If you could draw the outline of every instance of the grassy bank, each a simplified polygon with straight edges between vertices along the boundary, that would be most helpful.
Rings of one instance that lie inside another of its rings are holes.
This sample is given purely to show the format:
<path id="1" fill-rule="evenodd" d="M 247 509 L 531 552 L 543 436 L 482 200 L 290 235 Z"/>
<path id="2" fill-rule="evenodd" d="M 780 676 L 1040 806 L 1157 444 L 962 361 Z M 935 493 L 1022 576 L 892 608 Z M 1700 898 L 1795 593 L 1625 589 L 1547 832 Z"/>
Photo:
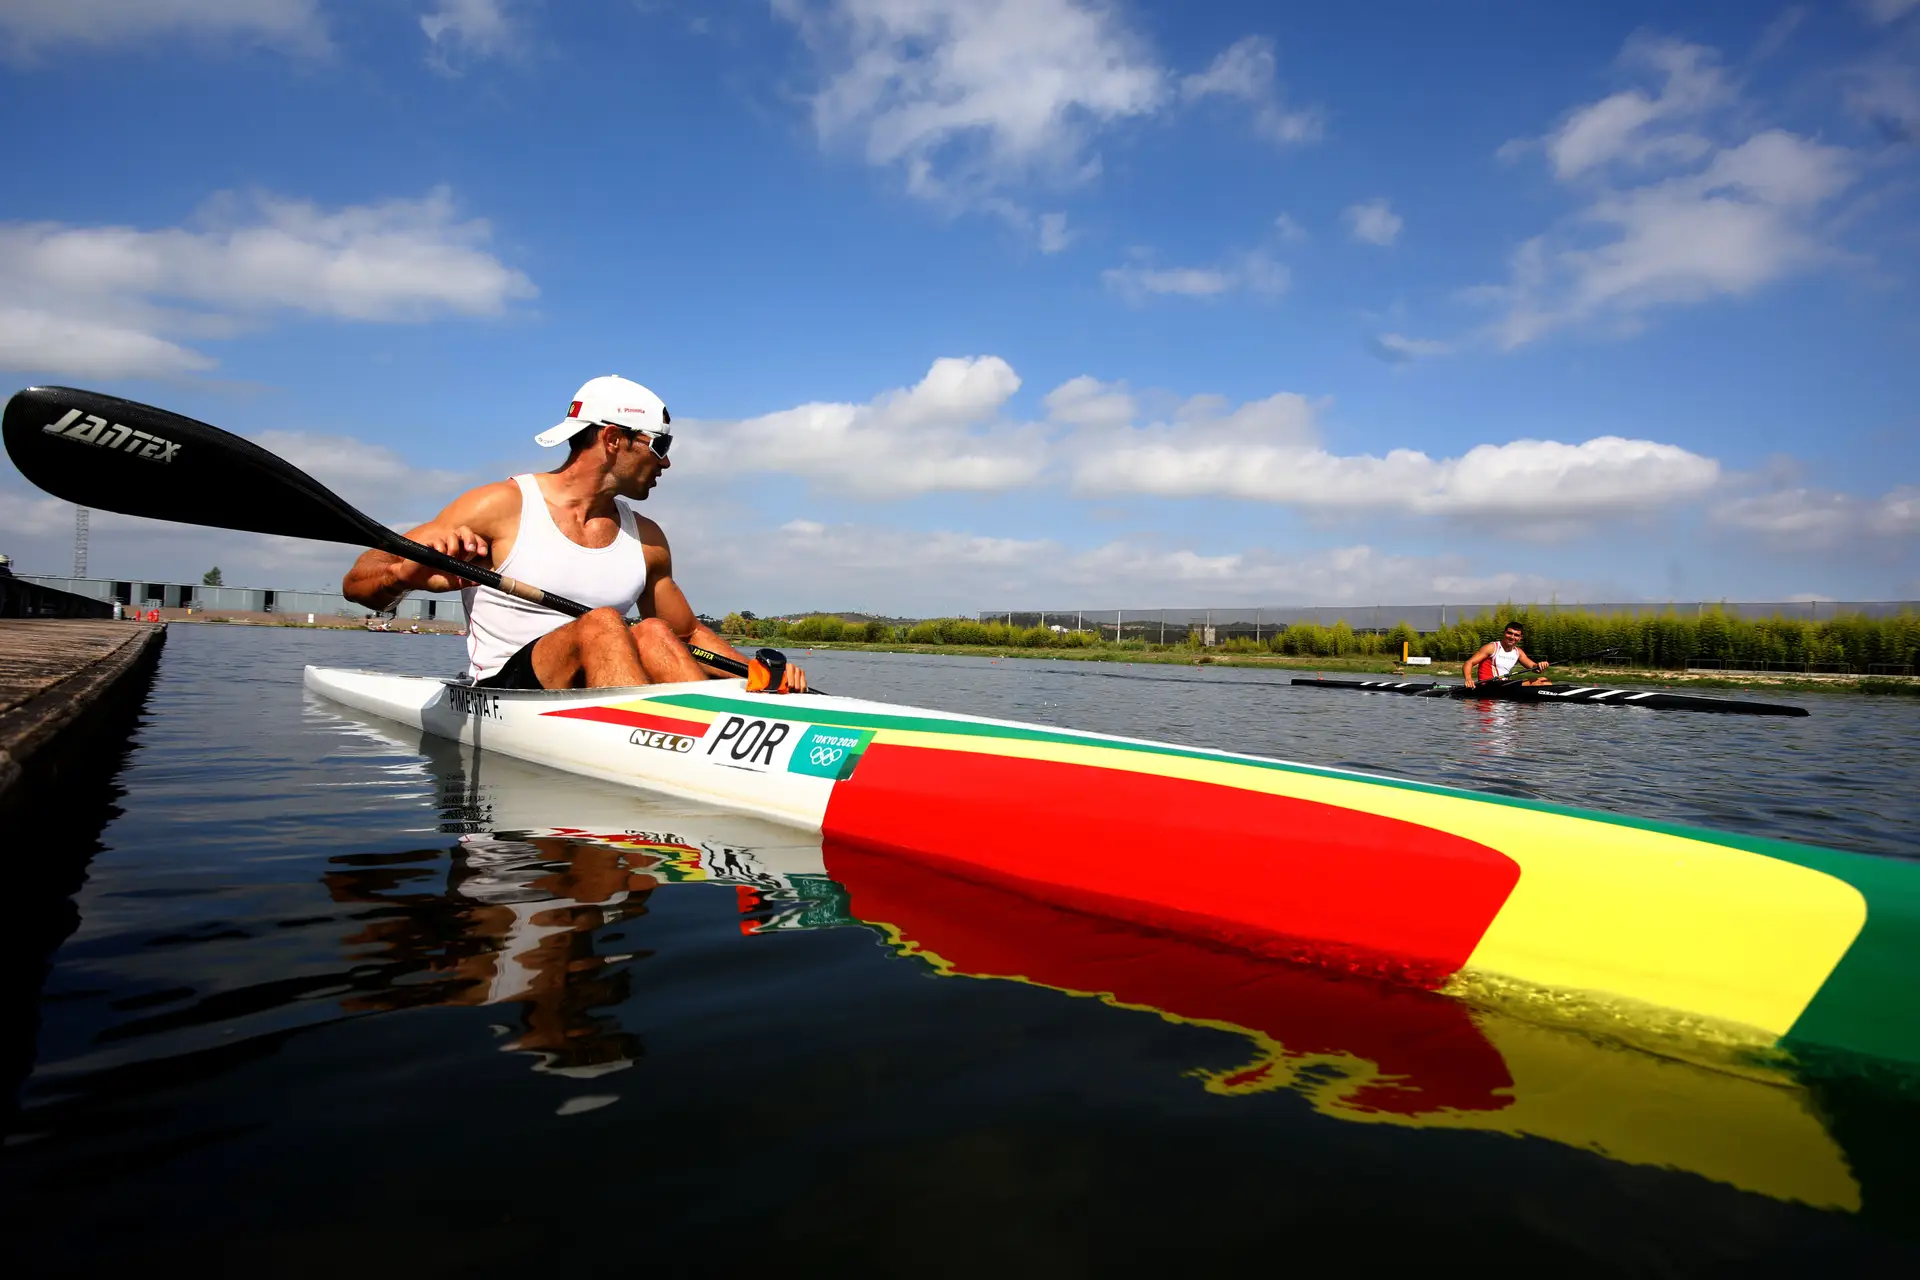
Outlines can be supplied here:
<path id="1" fill-rule="evenodd" d="M 1525 627 L 1528 653 L 1555 662 L 1561 672 L 1585 681 L 1737 688 L 1853 689 L 1892 693 L 1918 687 L 1910 675 L 1920 664 L 1920 613 L 1881 618 L 1847 615 L 1823 621 L 1786 617 L 1742 619 L 1716 609 L 1688 613 L 1653 607 L 1637 614 L 1597 614 L 1575 608 L 1507 605 L 1426 634 L 1416 633 L 1404 620 L 1385 630 L 1356 631 L 1343 620 L 1328 626 L 1301 623 L 1278 629 L 1216 628 L 1210 646 L 1196 630 L 1176 644 L 1149 643 L 1149 636 L 1017 627 L 965 618 L 930 619 L 903 627 L 817 615 L 793 621 L 757 620 L 729 614 L 722 628 L 743 644 L 869 648 L 889 651 L 1122 662 L 1206 663 L 1384 674 L 1395 671 L 1402 651 L 1432 659 L 1432 667 L 1408 668 L 1408 673 L 1458 674 L 1459 664 L 1513 620 Z M 1605 665 L 1582 667 L 1577 660 L 1606 651 L 1613 655 Z"/>

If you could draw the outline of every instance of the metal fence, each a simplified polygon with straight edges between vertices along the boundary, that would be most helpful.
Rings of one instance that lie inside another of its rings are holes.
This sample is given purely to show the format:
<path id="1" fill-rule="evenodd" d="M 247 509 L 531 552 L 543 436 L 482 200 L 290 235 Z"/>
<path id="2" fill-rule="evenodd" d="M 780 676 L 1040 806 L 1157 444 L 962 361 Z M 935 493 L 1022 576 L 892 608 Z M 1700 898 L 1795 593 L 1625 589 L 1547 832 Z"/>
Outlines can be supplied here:
<path id="1" fill-rule="evenodd" d="M 1506 606 L 1497 604 L 1450 604 L 1285 606 L 1221 609 L 986 610 L 975 615 L 980 622 L 998 621 L 1025 628 L 1042 626 L 1098 632 L 1108 639 L 1143 639 L 1153 643 L 1183 640 L 1190 631 L 1212 629 L 1215 643 L 1233 637 L 1264 638 L 1297 622 L 1329 626 L 1343 620 L 1356 632 L 1385 632 L 1401 622 L 1423 635 Z M 1920 610 L 1920 601 L 1823 601 L 1783 602 L 1592 603 L 1572 602 L 1523 606 L 1550 612 L 1561 610 L 1611 616 L 1701 616 L 1714 611 L 1744 619 L 1780 617 L 1825 621 L 1845 614 L 1881 619 Z"/>

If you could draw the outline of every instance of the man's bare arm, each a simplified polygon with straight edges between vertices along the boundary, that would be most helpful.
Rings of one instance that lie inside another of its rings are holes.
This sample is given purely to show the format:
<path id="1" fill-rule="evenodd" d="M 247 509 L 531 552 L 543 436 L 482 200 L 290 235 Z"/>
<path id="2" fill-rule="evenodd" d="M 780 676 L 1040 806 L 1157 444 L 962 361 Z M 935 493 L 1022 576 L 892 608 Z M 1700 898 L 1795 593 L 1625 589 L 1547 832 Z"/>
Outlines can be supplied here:
<path id="1" fill-rule="evenodd" d="M 459 496 L 432 521 L 409 532 L 407 537 L 452 557 L 492 567 L 491 551 L 500 531 L 512 527 L 518 515 L 519 492 L 511 482 L 482 486 Z M 342 593 L 350 600 L 376 611 L 389 609 L 409 591 L 448 592 L 471 585 L 471 581 L 387 552 L 371 549 L 360 556 L 342 579 Z"/>
<path id="2" fill-rule="evenodd" d="M 1484 644 L 1469 657 L 1463 666 L 1463 677 L 1467 685 L 1471 687 L 1477 684 L 1476 669 L 1482 660 L 1489 656 L 1499 642 L 1491 641 Z"/>

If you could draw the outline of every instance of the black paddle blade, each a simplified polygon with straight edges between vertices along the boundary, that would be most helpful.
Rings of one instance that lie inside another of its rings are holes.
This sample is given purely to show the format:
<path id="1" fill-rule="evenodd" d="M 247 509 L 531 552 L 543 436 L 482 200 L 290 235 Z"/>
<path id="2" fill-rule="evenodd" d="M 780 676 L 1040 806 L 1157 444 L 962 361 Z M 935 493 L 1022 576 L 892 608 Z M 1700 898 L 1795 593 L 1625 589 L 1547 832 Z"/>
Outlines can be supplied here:
<path id="1" fill-rule="evenodd" d="M 259 446 L 209 424 L 129 400 L 71 388 L 33 386 L 14 395 L 6 405 L 3 428 L 6 451 L 22 474 L 41 489 L 78 505 L 156 519 L 361 546 L 379 546 L 396 540 L 393 533 L 359 512 L 307 474 Z"/>

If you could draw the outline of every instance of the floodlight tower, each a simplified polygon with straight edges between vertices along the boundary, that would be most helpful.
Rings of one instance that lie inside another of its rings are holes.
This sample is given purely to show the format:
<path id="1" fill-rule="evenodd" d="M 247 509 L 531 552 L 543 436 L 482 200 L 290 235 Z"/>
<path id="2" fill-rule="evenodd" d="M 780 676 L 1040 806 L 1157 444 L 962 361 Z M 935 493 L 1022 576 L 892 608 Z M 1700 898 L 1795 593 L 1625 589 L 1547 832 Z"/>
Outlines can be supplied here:
<path id="1" fill-rule="evenodd" d="M 76 508 L 75 520 L 73 564 L 73 578 L 86 578 L 88 570 L 89 519 L 89 509 L 82 506 Z"/>

